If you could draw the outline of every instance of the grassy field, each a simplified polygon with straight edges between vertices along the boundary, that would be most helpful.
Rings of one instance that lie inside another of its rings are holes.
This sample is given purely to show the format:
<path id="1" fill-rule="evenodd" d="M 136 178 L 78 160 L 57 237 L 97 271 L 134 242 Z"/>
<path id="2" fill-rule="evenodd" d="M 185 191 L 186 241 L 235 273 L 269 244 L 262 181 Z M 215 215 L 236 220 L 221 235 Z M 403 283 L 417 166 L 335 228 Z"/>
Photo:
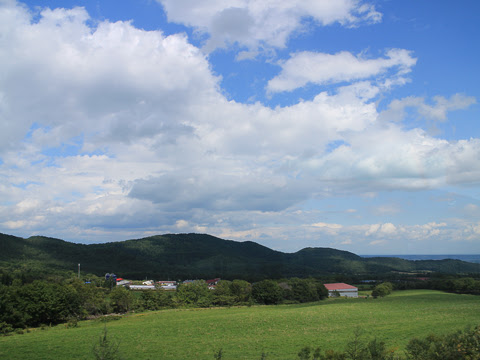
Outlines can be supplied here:
<path id="1" fill-rule="evenodd" d="M 480 297 L 422 290 L 418 291 L 400 291 L 382 299 L 339 299 L 323 301 L 315 304 L 181 310 L 169 310 L 129 315 L 117 321 L 107 321 L 108 335 L 120 342 L 120 351 L 125 359 L 213 359 L 213 351 L 223 348 L 224 359 L 259 359 L 262 352 L 267 353 L 269 360 L 294 359 L 299 350 L 306 345 L 343 350 L 347 342 L 351 341 L 355 328 L 360 327 L 363 331 L 366 339 L 377 338 L 386 342 L 389 347 L 401 350 L 412 337 L 423 337 L 432 333 L 441 334 L 463 329 L 468 325 L 480 325 Z M 97 320 L 79 322 L 79 327 L 66 329 L 63 324 L 46 330 L 36 329 L 29 333 L 0 338 L 0 359 L 93 359 L 92 346 L 102 333 L 105 324 Z"/>

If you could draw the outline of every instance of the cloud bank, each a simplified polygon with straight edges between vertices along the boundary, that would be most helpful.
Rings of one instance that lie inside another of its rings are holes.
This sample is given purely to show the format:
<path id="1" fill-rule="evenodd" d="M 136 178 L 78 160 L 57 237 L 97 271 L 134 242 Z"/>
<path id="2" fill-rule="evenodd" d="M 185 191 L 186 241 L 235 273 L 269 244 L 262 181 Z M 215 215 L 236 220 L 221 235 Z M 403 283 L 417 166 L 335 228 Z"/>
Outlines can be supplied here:
<path id="1" fill-rule="evenodd" d="M 462 235 L 463 222 L 414 224 L 408 225 L 358 219 L 348 224 L 331 223 L 321 218 L 325 213 L 305 210 L 309 202 L 350 195 L 359 196 L 387 191 L 415 191 L 480 186 L 480 140 L 476 138 L 451 141 L 432 136 L 420 128 L 404 128 L 405 109 L 415 109 L 420 117 L 445 122 L 450 111 L 468 108 L 476 99 L 462 94 L 431 99 L 408 97 L 394 100 L 380 111 L 377 100 L 393 86 L 399 86 L 416 63 L 415 53 L 402 49 L 389 49 L 379 58 L 368 58 L 345 51 L 334 54 L 311 52 L 294 53 L 280 64 L 281 71 L 265 84 L 269 92 L 287 92 L 309 84 L 335 84 L 335 88 L 289 106 L 269 107 L 259 102 L 250 105 L 227 99 L 205 52 L 191 44 L 185 34 L 164 35 L 161 31 L 145 31 L 128 22 L 94 21 L 84 8 L 42 10 L 37 13 L 14 1 L 4 1 L 0 8 L 0 68 L 0 196 L 0 224 L 2 232 L 39 233 L 83 241 L 101 241 L 168 232 L 199 231 L 241 240 L 251 239 L 284 249 L 296 249 L 322 238 L 329 245 L 353 244 L 366 247 L 390 243 L 395 239 L 464 238 L 478 239 L 479 222 L 470 222 Z M 381 21 L 381 15 L 371 6 L 357 1 L 306 1 L 284 2 L 236 1 L 227 8 L 223 2 L 161 1 L 170 20 L 184 23 L 209 36 L 204 47 L 209 51 L 235 43 L 251 52 L 263 47 L 282 48 L 295 31 L 301 31 L 305 17 L 322 26 L 338 23 L 346 27 Z M 353 219 L 359 212 L 350 204 L 344 212 Z M 298 242 L 286 244 L 292 238 Z"/>

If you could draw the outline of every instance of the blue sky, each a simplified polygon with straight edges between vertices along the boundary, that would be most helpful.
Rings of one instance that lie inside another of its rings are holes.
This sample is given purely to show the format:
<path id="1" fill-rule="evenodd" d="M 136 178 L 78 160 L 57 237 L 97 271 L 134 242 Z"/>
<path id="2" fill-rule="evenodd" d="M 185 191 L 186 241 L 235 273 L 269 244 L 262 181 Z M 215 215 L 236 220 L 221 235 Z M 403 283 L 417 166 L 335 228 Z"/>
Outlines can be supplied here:
<path id="1" fill-rule="evenodd" d="M 103 1 L 1 1 L 0 11 L 0 232 L 21 236 L 40 234 L 85 243 L 117 241 L 165 233 L 201 232 L 239 241 L 252 240 L 278 250 L 293 252 L 305 247 L 332 247 L 361 254 L 441 254 L 480 253 L 480 74 L 478 70 L 480 2 L 468 0 L 453 5 L 450 1 L 314 0 L 265 1 L 255 0 L 210 1 L 178 0 Z"/>

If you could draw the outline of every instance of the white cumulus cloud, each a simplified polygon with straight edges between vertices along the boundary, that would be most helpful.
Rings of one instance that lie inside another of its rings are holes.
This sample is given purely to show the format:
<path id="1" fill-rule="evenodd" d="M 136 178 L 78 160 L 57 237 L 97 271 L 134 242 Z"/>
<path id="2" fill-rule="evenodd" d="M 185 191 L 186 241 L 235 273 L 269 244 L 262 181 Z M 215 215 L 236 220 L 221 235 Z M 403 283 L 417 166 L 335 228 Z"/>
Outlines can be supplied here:
<path id="1" fill-rule="evenodd" d="M 335 54 L 318 53 L 306 51 L 293 54 L 288 60 L 280 62 L 281 70 L 280 74 L 275 77 L 268 82 L 267 89 L 270 92 L 274 92 L 291 91 L 297 88 L 302 87 L 309 83 L 322 85 L 332 83 L 357 81 L 384 74 L 389 70 L 394 69 L 397 76 L 407 74 L 415 64 L 416 60 L 409 51 L 402 49 L 387 50 L 385 58 L 370 59 L 360 56 L 356 56 L 349 52 L 345 51 Z"/>
<path id="2" fill-rule="evenodd" d="M 376 23 L 381 21 L 382 16 L 371 3 L 355 0 L 338 0 L 334 1 L 322 0 L 296 0 L 290 1 L 282 0 L 270 1 L 260 0 L 206 1 L 184 0 L 156 0 L 165 7 L 169 21 L 183 24 L 194 28 L 200 33 L 208 36 L 205 46 L 206 51 L 237 44 L 241 47 L 248 48 L 247 52 L 254 55 L 261 47 L 274 48 L 283 48 L 291 36 L 297 31 L 302 31 L 304 19 L 311 19 L 317 24 L 325 26 L 337 23 L 346 26 L 353 26 L 363 23 Z"/>

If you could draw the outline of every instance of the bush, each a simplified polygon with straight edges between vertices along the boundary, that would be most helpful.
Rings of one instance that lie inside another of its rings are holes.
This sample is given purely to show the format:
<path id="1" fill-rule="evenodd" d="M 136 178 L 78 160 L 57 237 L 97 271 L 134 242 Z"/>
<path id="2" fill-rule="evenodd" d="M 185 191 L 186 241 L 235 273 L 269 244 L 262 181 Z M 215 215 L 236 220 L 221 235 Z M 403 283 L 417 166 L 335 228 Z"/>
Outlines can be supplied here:
<path id="1" fill-rule="evenodd" d="M 70 317 L 65 325 L 65 328 L 77 328 L 78 326 L 78 319 L 75 317 Z"/>
<path id="2" fill-rule="evenodd" d="M 318 347 L 314 350 L 308 346 L 303 348 L 298 354 L 298 358 L 301 360 L 392 360 L 396 359 L 393 351 L 388 350 L 383 341 L 378 341 L 375 337 L 375 339 L 367 343 L 362 339 L 362 334 L 361 330 L 357 328 L 354 332 L 352 341 L 348 343 L 343 353 L 342 352 L 329 349 L 323 352 Z"/>
<path id="3" fill-rule="evenodd" d="M 431 335 L 424 339 L 413 338 L 407 345 L 406 350 L 407 359 L 412 360 L 434 360 L 457 359 L 480 360 L 480 326 L 477 327 L 463 331 L 459 331 L 453 334 L 442 336 L 437 336 Z"/>
<path id="4" fill-rule="evenodd" d="M 8 335 L 14 331 L 13 327 L 9 324 L 5 322 L 1 321 L 3 322 L 0 322 L 0 335 L 6 336 L 7 335 Z"/>
<path id="5" fill-rule="evenodd" d="M 308 346 L 303 348 L 302 348 L 298 354 L 298 359 L 301 360 L 319 359 L 321 355 L 321 353 L 320 348 L 315 348 L 317 349 L 313 350 Z"/>

